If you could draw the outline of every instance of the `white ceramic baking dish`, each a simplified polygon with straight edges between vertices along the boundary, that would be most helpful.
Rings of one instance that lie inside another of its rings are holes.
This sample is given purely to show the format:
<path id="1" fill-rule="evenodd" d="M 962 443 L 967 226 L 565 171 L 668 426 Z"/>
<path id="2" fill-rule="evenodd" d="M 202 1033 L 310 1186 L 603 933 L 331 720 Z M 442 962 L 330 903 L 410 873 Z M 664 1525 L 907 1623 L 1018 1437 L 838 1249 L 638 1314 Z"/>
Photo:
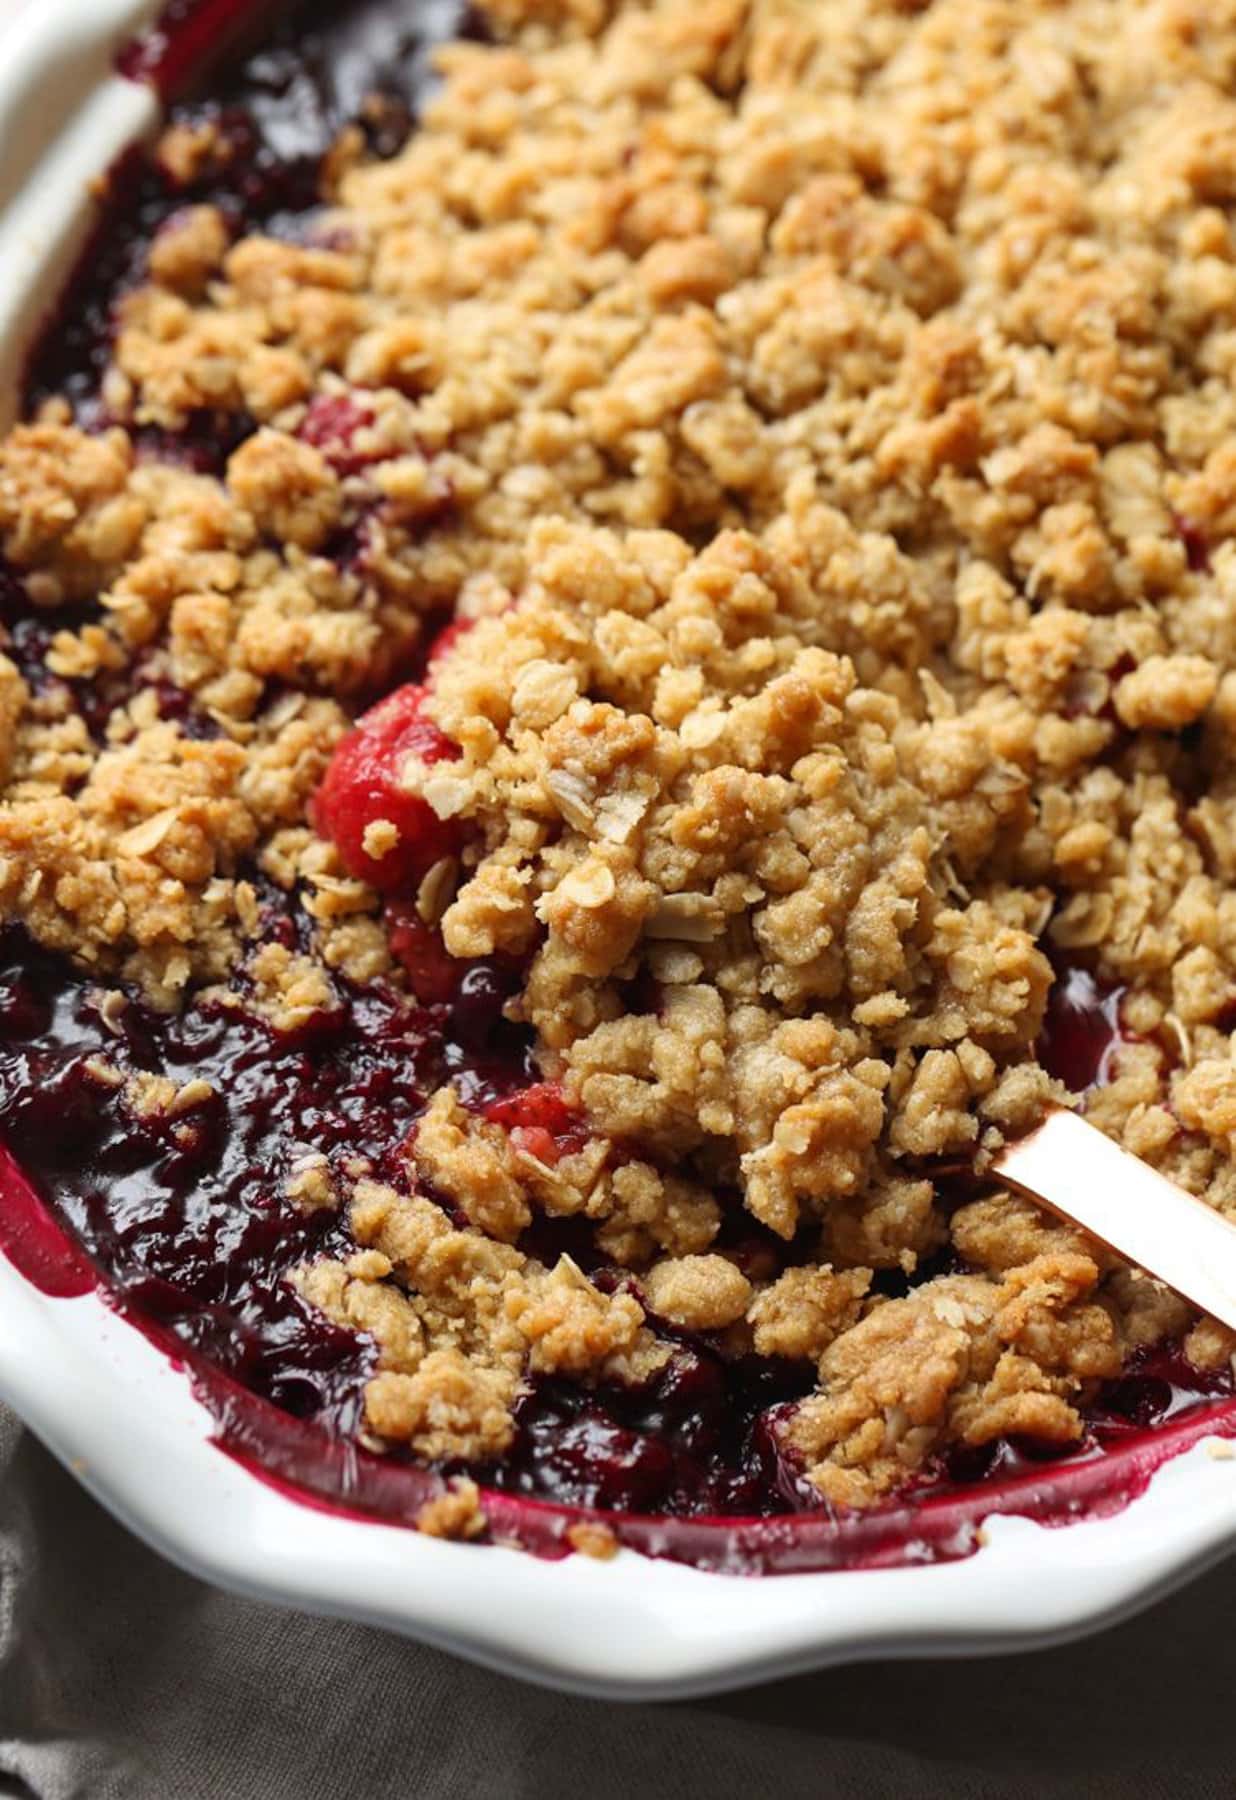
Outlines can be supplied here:
<path id="1" fill-rule="evenodd" d="M 212 1423 L 180 1370 L 95 1295 L 52 1299 L 0 1255 L 0 1392 L 94 1495 L 160 1551 L 207 1579 L 285 1605 L 374 1622 L 532 1679 L 608 1697 L 680 1697 L 847 1659 L 1003 1651 L 1045 1644 L 1098 1627 L 1145 1603 L 1225 1551 L 1236 1534 L 1236 1465 L 1225 1445 L 1202 1442 L 1161 1469 L 1144 1495 L 1115 1516 L 1051 1530 L 1011 1516 L 991 1520 L 981 1550 L 964 1560 L 917 1567 L 749 1578 L 709 1573 L 625 1551 L 607 1564 L 576 1555 L 553 1563 L 516 1550 L 446 1543 L 306 1505 L 247 1472 L 208 1441 Z M 0 0 L 0 414 L 13 408 L 24 346 L 48 307 L 89 220 L 89 182 L 154 121 L 152 97 L 110 73 L 113 48 L 149 9 L 126 0 Z"/>

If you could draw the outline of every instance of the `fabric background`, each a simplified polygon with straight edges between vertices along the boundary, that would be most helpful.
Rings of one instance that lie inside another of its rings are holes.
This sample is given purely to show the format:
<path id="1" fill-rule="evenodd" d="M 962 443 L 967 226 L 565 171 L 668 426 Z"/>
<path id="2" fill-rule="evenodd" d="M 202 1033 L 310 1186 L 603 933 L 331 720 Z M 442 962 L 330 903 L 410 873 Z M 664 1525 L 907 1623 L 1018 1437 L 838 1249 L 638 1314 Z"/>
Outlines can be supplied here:
<path id="1" fill-rule="evenodd" d="M 808 1800 L 911 1796 L 915 1800 L 1038 1800 L 1045 1795 L 1186 1800 L 1233 1795 L 1236 1562 L 1227 1563 L 1139 1619 L 1065 1650 L 988 1661 L 876 1664 L 807 1676 L 712 1700 L 656 1707 L 610 1705 L 550 1695 L 368 1628 L 312 1620 L 217 1593 L 156 1558 L 98 1508 L 11 1417 L 0 1409 L 0 1794 L 51 1800 L 503 1800 L 586 1796 L 588 1800 Z"/>

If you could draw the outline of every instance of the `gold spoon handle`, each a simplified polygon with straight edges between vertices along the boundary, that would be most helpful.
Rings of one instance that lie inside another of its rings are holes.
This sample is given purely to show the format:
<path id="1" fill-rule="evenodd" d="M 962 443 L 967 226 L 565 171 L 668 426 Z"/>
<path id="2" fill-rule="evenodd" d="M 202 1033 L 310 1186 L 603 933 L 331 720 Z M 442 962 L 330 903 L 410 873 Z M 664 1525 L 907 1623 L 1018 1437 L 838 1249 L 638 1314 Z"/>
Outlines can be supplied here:
<path id="1" fill-rule="evenodd" d="M 994 1164 L 994 1173 L 1011 1187 L 1082 1227 L 1086 1232 L 1232 1329 L 1236 1329 L 1236 1225 L 1123 1149 L 1076 1113 L 1055 1109 L 1035 1131 L 1006 1147 Z"/>

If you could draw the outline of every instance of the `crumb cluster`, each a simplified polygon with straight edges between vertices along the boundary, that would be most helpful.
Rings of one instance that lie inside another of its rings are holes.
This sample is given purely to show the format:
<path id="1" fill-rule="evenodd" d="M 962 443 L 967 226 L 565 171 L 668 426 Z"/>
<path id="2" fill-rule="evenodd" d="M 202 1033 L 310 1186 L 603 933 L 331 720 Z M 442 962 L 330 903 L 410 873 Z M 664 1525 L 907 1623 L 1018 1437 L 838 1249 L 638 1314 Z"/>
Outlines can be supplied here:
<path id="1" fill-rule="evenodd" d="M 0 548 L 49 632 L 37 678 L 0 661 L 0 909 L 95 973 L 172 1008 L 203 988 L 238 989 L 279 1028 L 332 1005 L 337 979 L 403 981 L 377 895 L 310 825 L 310 801 L 351 718 L 393 683 L 445 608 L 466 623 L 431 664 L 425 713 L 461 754 L 400 768 L 404 790 L 459 830 L 460 855 L 435 862 L 416 899 L 449 958 L 517 958 L 527 971 L 512 1010 L 587 1131 L 564 1148 L 477 1114 L 451 1085 L 429 1098 L 400 1189 L 364 1180 L 311 1202 L 348 1207 L 356 1253 L 299 1271 L 303 1295 L 380 1346 L 366 1428 L 431 1460 L 491 1463 L 511 1442 L 515 1399 L 530 1375 L 639 1382 L 671 1354 L 658 1326 L 706 1334 L 726 1351 L 814 1362 L 819 1385 L 782 1427 L 784 1448 L 824 1499 L 862 1507 L 906 1483 L 950 1445 L 1079 1438 L 1086 1397 L 1136 1350 L 1178 1334 L 1204 1367 L 1230 1355 L 1228 1336 L 1091 1243 L 1003 1192 L 950 1209 L 939 1181 L 1069 1098 L 1034 1059 L 1056 957 L 1123 989 L 1124 1041 L 1087 1115 L 1138 1155 L 1236 1217 L 1236 12 L 1177 0 L 651 0 L 488 0 L 498 43 L 447 48 L 440 92 L 400 155 L 369 161 L 349 141 L 329 160 L 330 202 L 302 243 L 237 233 L 215 207 L 186 207 L 151 242 L 144 280 L 124 299 L 103 392 L 111 427 L 88 433 L 54 400 L 0 442 Z M 604 1292 L 565 1257 L 549 1269 L 520 1245 L 536 1218 L 580 1216 L 623 1281 Z M 240 444 L 212 475 L 167 450 L 205 414 L 235 421 Z M 262 940 L 259 879 L 296 893 L 310 949 Z M 474 1531 L 475 1490 L 449 1493 L 425 1529 Z M 223 151 L 178 131 L 157 149 L 169 170 Z M 374 860 L 397 848 L 398 822 L 377 820 L 364 838 Z"/>

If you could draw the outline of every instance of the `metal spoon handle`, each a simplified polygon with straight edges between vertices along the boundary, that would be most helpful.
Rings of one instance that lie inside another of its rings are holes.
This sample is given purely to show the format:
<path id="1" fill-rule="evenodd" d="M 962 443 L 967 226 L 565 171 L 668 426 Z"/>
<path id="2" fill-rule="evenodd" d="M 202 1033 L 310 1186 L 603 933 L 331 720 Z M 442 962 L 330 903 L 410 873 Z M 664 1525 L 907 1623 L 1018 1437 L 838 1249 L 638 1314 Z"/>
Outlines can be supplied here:
<path id="1" fill-rule="evenodd" d="M 994 1173 L 1008 1185 L 1083 1228 L 1086 1232 L 1232 1329 L 1236 1329 L 1236 1225 L 1126 1151 L 1076 1113 L 1056 1109 L 1033 1133 L 1007 1146 L 995 1162 Z"/>

